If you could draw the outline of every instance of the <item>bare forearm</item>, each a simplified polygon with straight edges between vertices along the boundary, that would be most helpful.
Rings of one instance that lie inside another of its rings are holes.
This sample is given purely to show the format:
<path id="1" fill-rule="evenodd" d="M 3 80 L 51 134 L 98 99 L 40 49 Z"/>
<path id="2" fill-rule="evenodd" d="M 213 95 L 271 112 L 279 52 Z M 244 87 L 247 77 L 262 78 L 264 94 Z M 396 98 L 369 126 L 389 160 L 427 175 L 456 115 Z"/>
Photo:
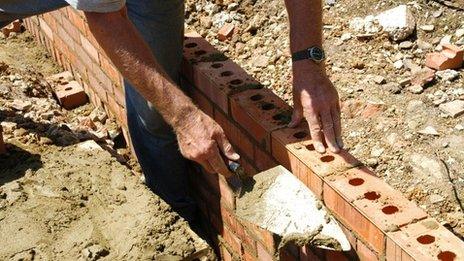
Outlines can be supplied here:
<path id="1" fill-rule="evenodd" d="M 291 51 L 292 53 L 298 51 L 314 46 L 322 46 L 322 5 L 321 0 L 285 0 L 285 2 L 289 16 L 290 26 L 290 35 Z"/>
<path id="2" fill-rule="evenodd" d="M 186 115 L 197 110 L 191 101 L 176 85 L 168 76 L 157 62 L 151 51 L 132 23 L 126 18 L 125 9 L 119 12 L 106 14 L 90 13 L 86 14 L 90 29 L 101 46 L 114 64 L 123 75 L 137 90 L 141 95 L 154 105 L 166 121 L 175 128 Z"/>

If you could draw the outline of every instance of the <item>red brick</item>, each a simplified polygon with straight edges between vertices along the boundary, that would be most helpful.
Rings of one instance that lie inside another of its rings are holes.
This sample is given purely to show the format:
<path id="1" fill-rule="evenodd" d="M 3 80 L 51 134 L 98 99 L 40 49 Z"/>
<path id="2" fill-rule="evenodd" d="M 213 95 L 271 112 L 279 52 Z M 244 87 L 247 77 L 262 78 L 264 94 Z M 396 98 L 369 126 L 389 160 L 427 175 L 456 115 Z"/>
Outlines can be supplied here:
<path id="1" fill-rule="evenodd" d="M 113 94 L 113 90 L 112 86 L 113 86 L 112 82 L 109 78 L 97 63 L 93 62 L 91 63 L 92 73 L 93 73 L 100 84 L 100 85 L 104 87 L 106 91 L 110 94 Z"/>
<path id="2" fill-rule="evenodd" d="M 205 113 L 211 117 L 214 117 L 214 113 L 213 104 L 197 89 L 192 87 L 190 93 L 190 95 L 195 104 Z"/>
<path id="3" fill-rule="evenodd" d="M 248 252 L 253 253 L 257 253 L 257 244 L 255 239 L 250 234 L 243 224 L 235 217 L 235 233 L 242 241 L 242 245 L 246 248 Z"/>
<path id="4" fill-rule="evenodd" d="M 285 158 L 285 150 L 294 155 L 304 164 L 305 164 L 318 176 L 323 177 L 342 172 L 361 165 L 361 162 L 344 150 L 341 150 L 337 155 L 328 151 L 324 154 L 316 152 L 309 135 L 308 126 L 304 124 L 300 127 L 295 129 L 291 128 L 285 128 L 277 130 L 272 133 L 273 142 L 272 147 L 273 151 L 272 154 L 280 163 L 289 165 L 289 158 Z"/>
<path id="5" fill-rule="evenodd" d="M 113 88 L 113 92 L 117 103 L 122 106 L 125 107 L 125 92 L 123 87 L 122 86 L 113 84 L 112 86 Z"/>
<path id="6" fill-rule="evenodd" d="M 366 168 L 356 168 L 348 171 L 342 175 L 331 176 L 326 179 L 327 184 L 336 190 L 341 196 L 358 209 L 377 226 L 383 231 L 394 230 L 415 220 L 419 220 L 424 218 L 428 215 L 413 203 L 408 200 L 398 191 L 391 187 L 382 180 L 374 175 L 371 171 Z M 389 208 L 395 213 L 390 213 Z"/>
<path id="7" fill-rule="evenodd" d="M 243 251 L 242 259 L 245 261 L 258 261 L 256 254 L 252 252 L 248 251 L 248 249 L 244 248 L 244 253 Z"/>
<path id="8" fill-rule="evenodd" d="M 231 37 L 232 37 L 235 28 L 234 24 L 230 23 L 225 23 L 218 32 L 217 36 L 220 41 L 224 41 Z"/>
<path id="9" fill-rule="evenodd" d="M 227 249 L 225 246 L 221 245 L 220 249 L 221 251 L 221 259 L 224 261 L 233 261 L 233 259 L 231 254 Z"/>
<path id="10" fill-rule="evenodd" d="M 401 228 L 399 231 L 388 233 L 387 248 L 386 256 L 388 260 L 435 260 L 439 259 L 440 252 L 443 255 L 454 255 L 454 259 L 440 259 L 443 260 L 464 260 L 464 242 L 457 237 L 444 227 L 439 224 L 435 219 L 430 218 Z"/>
<path id="11" fill-rule="evenodd" d="M 41 29 L 48 38 L 49 39 L 53 41 L 54 37 L 54 33 L 51 28 L 45 20 L 41 19 L 39 19 L 40 23 L 40 27 Z"/>
<path id="12" fill-rule="evenodd" d="M 60 103 L 64 108 L 68 109 L 72 109 L 87 103 L 87 97 L 85 93 L 83 88 L 79 84 L 77 81 L 72 81 L 65 85 L 57 86 L 55 93 Z"/>
<path id="13" fill-rule="evenodd" d="M 235 195 L 234 193 L 228 185 L 225 179 L 222 175 L 218 174 L 213 174 L 207 173 L 204 171 L 200 174 L 203 180 L 207 182 L 207 183 L 213 190 L 229 208 L 234 210 L 235 208 Z"/>
<path id="14" fill-rule="evenodd" d="M 231 97 L 231 113 L 234 120 L 243 128 L 266 150 L 270 152 L 270 144 L 271 132 L 280 128 L 282 128 L 288 123 L 287 120 L 290 116 L 291 112 L 291 108 L 270 90 L 266 89 L 259 90 L 248 90 Z"/>
<path id="15" fill-rule="evenodd" d="M 464 54 L 464 50 L 455 45 L 449 44 L 445 44 L 447 45 L 443 45 L 443 50 L 439 53 L 436 52 L 427 54 L 426 59 L 426 66 L 437 70 L 456 69 L 460 68 L 462 66 Z"/>
<path id="16" fill-rule="evenodd" d="M 193 69 L 192 76 L 192 82 L 225 113 L 229 115 L 229 97 L 233 95 L 244 91 L 248 89 L 253 89 L 262 88 L 262 86 L 253 78 L 249 75 L 238 65 L 230 60 L 219 62 L 204 62 L 192 65 Z"/>
<path id="17" fill-rule="evenodd" d="M 64 29 L 77 44 L 80 44 L 80 33 L 76 26 L 70 22 L 67 18 L 63 17 L 62 20 L 62 25 Z"/>
<path id="18" fill-rule="evenodd" d="M 345 226 L 353 231 L 372 246 L 377 252 L 382 253 L 384 249 L 385 236 L 383 232 L 367 218 L 336 191 L 326 184 L 324 184 L 323 196 L 325 205 L 332 211 Z"/>
<path id="19" fill-rule="evenodd" d="M 272 255 L 267 251 L 265 247 L 258 243 L 257 245 L 258 259 L 261 261 L 273 261 L 274 259 Z"/>
<path id="20" fill-rule="evenodd" d="M 375 252 L 369 248 L 359 240 L 357 242 L 357 253 L 360 261 L 372 261 L 379 260 L 379 258 Z"/>
<path id="21" fill-rule="evenodd" d="M 183 52 L 184 56 L 184 60 L 190 64 L 205 60 L 209 55 L 219 53 L 208 41 L 195 32 L 190 32 L 185 34 L 184 41 L 184 47 Z"/>
<path id="22" fill-rule="evenodd" d="M 232 232 L 227 226 L 224 226 L 223 237 L 224 239 L 234 252 L 238 254 L 241 254 L 242 252 L 241 240 L 235 235 Z"/>
<path id="23" fill-rule="evenodd" d="M 3 129 L 1 125 L 0 126 L 0 155 L 6 153 L 6 148 L 3 138 Z"/>
<path id="24" fill-rule="evenodd" d="M 103 53 L 100 53 L 100 63 L 102 70 L 106 73 L 113 83 L 120 85 L 122 85 L 123 84 L 120 79 L 121 79 L 121 75 L 114 65 L 112 64 L 110 60 L 102 55 L 101 54 Z"/>
<path id="25" fill-rule="evenodd" d="M 80 34 L 80 41 L 83 48 L 92 59 L 98 64 L 100 63 L 99 54 L 99 53 L 96 47 L 93 46 L 90 42 L 84 35 Z"/>
<path id="26" fill-rule="evenodd" d="M 214 117 L 216 121 L 223 129 L 227 137 L 234 147 L 239 149 L 248 159 L 254 159 L 254 145 L 251 141 L 251 138 L 247 136 L 243 130 L 235 125 L 234 123 L 230 121 L 228 117 L 220 111 L 216 110 L 214 114 Z"/>
<path id="27" fill-rule="evenodd" d="M 68 12 L 69 17 L 69 21 L 80 31 L 80 33 L 85 35 L 86 31 L 86 22 L 83 17 L 83 14 L 79 13 L 82 12 L 74 9 Z"/>
<path id="28" fill-rule="evenodd" d="M 279 165 L 272 156 L 267 152 L 256 146 L 255 145 L 254 154 L 254 163 L 258 170 L 258 171 L 262 171 L 270 169 L 278 165 Z"/>

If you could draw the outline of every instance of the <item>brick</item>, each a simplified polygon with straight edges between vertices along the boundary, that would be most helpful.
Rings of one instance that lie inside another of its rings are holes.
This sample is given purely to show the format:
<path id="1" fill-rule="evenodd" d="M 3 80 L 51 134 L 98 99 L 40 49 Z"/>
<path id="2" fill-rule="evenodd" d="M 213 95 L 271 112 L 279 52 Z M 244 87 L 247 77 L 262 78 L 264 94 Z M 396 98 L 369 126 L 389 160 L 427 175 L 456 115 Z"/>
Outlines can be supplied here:
<path id="1" fill-rule="evenodd" d="M 372 250 L 369 248 L 359 240 L 357 242 L 357 248 L 356 246 L 358 256 L 360 261 L 369 261 L 380 260 L 376 253 Z"/>
<path id="2" fill-rule="evenodd" d="M 68 12 L 69 20 L 80 32 L 80 33 L 85 35 L 86 31 L 86 22 L 83 17 L 83 13 L 80 11 L 73 9 L 69 11 Z"/>
<path id="3" fill-rule="evenodd" d="M 184 47 L 183 51 L 184 57 L 184 61 L 188 64 L 193 64 L 198 62 L 211 60 L 211 58 L 218 57 L 225 57 L 217 51 L 208 41 L 195 32 L 187 32 L 184 37 Z M 189 74 L 186 75 L 189 76 Z"/>
<path id="4" fill-rule="evenodd" d="M 233 261 L 232 255 L 225 246 L 221 245 L 220 249 L 221 251 L 221 256 L 222 260 L 227 261 Z"/>
<path id="5" fill-rule="evenodd" d="M 6 152 L 6 146 L 3 139 L 3 129 L 1 125 L 0 126 L 0 155 L 5 154 Z"/>
<path id="6" fill-rule="evenodd" d="M 339 153 L 335 154 L 328 151 L 324 154 L 316 152 L 310 138 L 307 125 L 303 124 L 302 127 L 296 128 L 284 128 L 277 130 L 272 133 L 272 154 L 280 163 L 289 165 L 289 160 L 285 154 L 286 150 L 297 157 L 302 163 L 307 165 L 316 175 L 323 177 L 342 172 L 361 165 L 360 161 L 343 149 Z"/>
<path id="7" fill-rule="evenodd" d="M 242 252 L 241 240 L 235 235 L 232 232 L 226 225 L 224 228 L 223 235 L 223 237 L 225 241 L 231 248 L 235 253 L 239 254 L 243 253 Z"/>
<path id="8" fill-rule="evenodd" d="M 114 96 L 115 98 L 117 103 L 122 106 L 125 107 L 125 92 L 123 87 L 119 85 L 114 85 L 114 84 L 112 85 L 113 89 Z"/>
<path id="9" fill-rule="evenodd" d="M 387 248 L 386 256 L 387 260 L 428 260 L 432 259 L 439 260 L 464 260 L 464 242 L 457 237 L 444 227 L 439 224 L 435 219 L 429 218 L 404 227 L 399 231 L 388 233 Z"/>
<path id="10" fill-rule="evenodd" d="M 87 97 L 85 93 L 83 88 L 79 84 L 77 81 L 72 81 L 64 85 L 58 86 L 57 87 L 55 91 L 56 96 L 63 107 L 67 109 L 72 109 L 87 103 Z"/>
<path id="11" fill-rule="evenodd" d="M 238 65 L 230 60 L 217 62 L 204 62 L 193 65 L 192 80 L 195 86 L 201 90 L 209 98 L 225 113 L 229 115 L 229 100 L 231 96 L 249 89 L 261 89 L 263 86 L 247 73 Z"/>
<path id="12" fill-rule="evenodd" d="M 236 126 L 234 122 L 230 121 L 228 117 L 222 112 L 217 110 L 214 114 L 214 118 L 218 124 L 222 127 L 227 137 L 234 147 L 239 149 L 247 158 L 253 160 L 254 158 L 254 145 L 251 141 L 251 138 L 246 135 L 244 130 Z"/>
<path id="13" fill-rule="evenodd" d="M 100 63 L 99 54 L 99 52 L 96 47 L 93 46 L 90 42 L 84 35 L 80 34 L 80 41 L 83 48 L 92 59 L 98 64 Z"/>
<path id="14" fill-rule="evenodd" d="M 229 208 L 234 210 L 235 208 L 235 195 L 234 193 L 228 185 L 225 179 L 222 175 L 218 174 L 213 174 L 207 173 L 204 171 L 202 171 L 201 176 L 203 180 L 207 182 L 207 183 L 213 190 Z"/>
<path id="15" fill-rule="evenodd" d="M 449 44 L 445 44 L 447 45 L 443 45 L 443 51 L 439 52 L 430 53 L 426 55 L 426 66 L 436 70 L 457 69 L 462 66 L 464 54 L 464 50 L 455 45 Z"/>
<path id="16" fill-rule="evenodd" d="M 337 191 L 348 202 L 352 204 L 377 226 L 383 231 L 395 230 L 399 227 L 403 226 L 416 220 L 424 219 L 427 215 L 423 210 L 418 207 L 412 202 L 408 200 L 399 192 L 391 187 L 382 180 L 374 175 L 370 170 L 364 167 L 349 170 L 345 174 L 332 176 L 326 179 L 326 183 Z"/>
<path id="17" fill-rule="evenodd" d="M 217 34 L 217 38 L 221 41 L 224 41 L 232 37 L 235 27 L 235 25 L 231 23 L 225 23 L 220 29 Z"/>
<path id="18" fill-rule="evenodd" d="M 40 23 L 40 27 L 41 29 L 48 38 L 49 39 L 53 41 L 54 37 L 54 33 L 51 28 L 45 20 L 41 19 L 39 19 Z"/>
<path id="19" fill-rule="evenodd" d="M 211 117 L 214 117 L 214 113 L 213 104 L 197 89 L 192 87 L 190 92 L 190 96 L 196 105 L 205 113 Z"/>
<path id="20" fill-rule="evenodd" d="M 79 31 L 74 24 L 71 23 L 67 18 L 63 17 L 62 20 L 62 25 L 64 29 L 69 35 L 76 43 L 81 44 L 80 39 L 80 33 Z"/>
<path id="21" fill-rule="evenodd" d="M 112 64 L 110 60 L 102 55 L 100 55 L 100 63 L 102 70 L 106 73 L 113 83 L 121 85 L 123 84 L 121 80 L 121 75 L 114 65 Z"/>
<path id="22" fill-rule="evenodd" d="M 271 90 L 265 89 L 259 90 L 248 90 L 231 97 L 231 113 L 234 120 L 243 128 L 257 141 L 259 145 L 269 152 L 271 151 L 270 146 L 271 132 L 278 129 L 286 126 L 291 116 L 291 107 L 278 97 Z"/>
<path id="23" fill-rule="evenodd" d="M 274 259 L 272 255 L 267 251 L 265 247 L 258 243 L 257 245 L 258 259 L 261 261 L 273 261 Z"/>
<path id="24" fill-rule="evenodd" d="M 323 195 L 325 205 L 334 213 L 338 220 L 342 222 L 345 226 L 353 231 L 358 235 L 379 253 L 383 253 L 384 249 L 385 236 L 381 229 L 374 224 L 344 198 L 327 184 L 324 184 Z"/>
<path id="25" fill-rule="evenodd" d="M 258 260 L 256 254 L 248 251 L 249 250 L 245 248 L 243 253 L 242 258 L 245 261 L 256 261 Z"/>
<path id="26" fill-rule="evenodd" d="M 258 147 L 255 147 L 254 152 L 254 163 L 258 170 L 258 171 L 262 171 L 270 169 L 278 165 L 279 165 L 272 156 L 267 152 Z"/>

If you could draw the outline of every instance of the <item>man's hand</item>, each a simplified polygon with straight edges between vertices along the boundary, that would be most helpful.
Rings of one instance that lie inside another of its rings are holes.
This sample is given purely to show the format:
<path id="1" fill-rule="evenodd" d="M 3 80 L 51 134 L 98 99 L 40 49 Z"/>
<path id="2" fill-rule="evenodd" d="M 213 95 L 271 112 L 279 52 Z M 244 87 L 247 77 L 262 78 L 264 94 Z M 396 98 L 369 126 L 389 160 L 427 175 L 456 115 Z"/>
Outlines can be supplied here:
<path id="1" fill-rule="evenodd" d="M 202 165 L 203 168 L 210 173 L 219 173 L 227 177 L 233 174 L 228 169 L 226 160 L 238 161 L 240 157 L 234 150 L 226 137 L 222 128 L 211 118 L 199 110 L 195 110 L 192 114 L 187 115 L 179 124 L 176 124 L 175 129 L 181 153 L 186 158 L 194 161 Z M 225 155 L 224 159 L 221 155 Z"/>
<path id="2" fill-rule="evenodd" d="M 291 127 L 296 127 L 304 117 L 308 121 L 311 136 L 316 150 L 321 153 L 325 153 L 324 138 L 329 149 L 333 152 L 338 153 L 343 146 L 343 142 L 341 136 L 340 109 L 338 93 L 332 83 L 327 76 L 323 68 L 323 64 L 317 64 L 309 60 L 304 60 L 293 63 L 293 86 L 294 108 L 292 119 L 289 125 Z"/>

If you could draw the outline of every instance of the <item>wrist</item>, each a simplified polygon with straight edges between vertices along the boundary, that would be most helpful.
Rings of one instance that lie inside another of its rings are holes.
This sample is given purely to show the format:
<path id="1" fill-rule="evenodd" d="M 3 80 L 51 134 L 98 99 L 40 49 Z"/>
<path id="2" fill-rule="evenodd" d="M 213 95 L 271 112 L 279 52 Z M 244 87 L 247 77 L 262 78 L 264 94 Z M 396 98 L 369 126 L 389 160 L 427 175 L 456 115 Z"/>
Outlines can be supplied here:
<path id="1" fill-rule="evenodd" d="M 177 109 L 171 121 L 171 125 L 176 133 L 180 130 L 188 129 L 189 128 L 194 124 L 198 123 L 198 121 L 201 117 L 201 112 L 193 103 L 191 104 L 187 104 Z"/>

